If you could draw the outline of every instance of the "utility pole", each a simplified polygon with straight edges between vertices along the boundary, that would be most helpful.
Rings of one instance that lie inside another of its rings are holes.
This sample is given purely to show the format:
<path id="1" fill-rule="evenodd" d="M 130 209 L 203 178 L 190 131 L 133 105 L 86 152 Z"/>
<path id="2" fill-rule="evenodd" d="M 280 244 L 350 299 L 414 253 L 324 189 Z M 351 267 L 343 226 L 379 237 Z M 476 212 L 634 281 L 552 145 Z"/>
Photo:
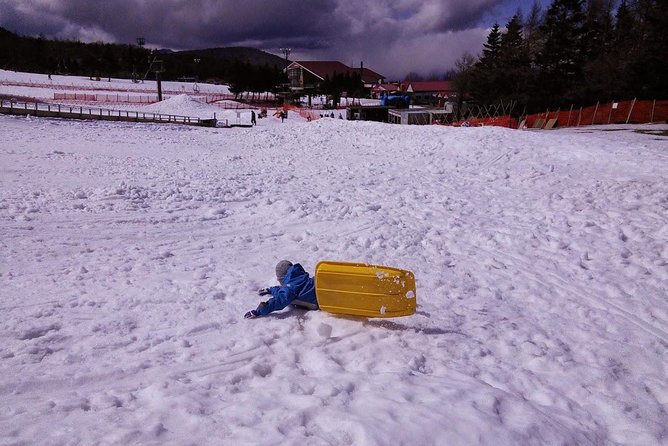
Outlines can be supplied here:
<path id="1" fill-rule="evenodd" d="M 140 57 L 142 52 L 143 54 L 143 50 L 145 43 L 145 38 L 143 37 L 137 37 L 136 40 L 137 45 L 140 49 Z M 136 68 L 134 62 L 133 64 L 133 68 L 132 79 L 133 83 L 137 83 L 139 82 L 138 75 L 136 71 Z M 143 83 L 143 78 L 142 81 Z"/>
<path id="2" fill-rule="evenodd" d="M 288 69 L 289 62 L 288 59 L 289 55 L 291 52 L 291 48 L 284 47 L 279 50 L 284 54 L 285 58 L 285 65 L 286 76 L 288 79 L 288 91 L 289 91 L 291 84 L 291 80 L 289 76 Z M 286 97 L 284 97 L 284 106 L 287 102 L 287 96 L 290 93 L 286 93 Z"/>
<path id="3" fill-rule="evenodd" d="M 291 48 L 288 48 L 284 47 L 279 49 L 284 54 L 285 58 L 285 64 L 286 76 L 288 75 L 288 71 L 287 68 L 289 64 L 288 58 L 290 53 L 291 53 Z M 289 80 L 289 75 L 288 78 Z"/>
<path id="4" fill-rule="evenodd" d="M 132 80 L 135 84 L 139 82 L 139 76 L 137 73 L 137 67 L 135 66 L 134 59 L 134 54 L 132 57 Z M 146 43 L 146 39 L 142 37 L 137 37 L 136 41 L 138 46 L 140 50 L 144 49 L 144 44 Z M 141 51 L 140 52 L 141 55 Z"/>
<path id="5" fill-rule="evenodd" d="M 289 54 L 291 53 L 291 48 L 288 48 L 284 47 L 279 50 L 284 54 L 286 63 L 286 69 L 287 67 Z"/>
<path id="6" fill-rule="evenodd" d="M 201 61 L 201 59 L 199 58 L 194 58 L 193 61 L 195 65 L 195 81 L 198 82 L 199 80 L 199 65 Z"/>

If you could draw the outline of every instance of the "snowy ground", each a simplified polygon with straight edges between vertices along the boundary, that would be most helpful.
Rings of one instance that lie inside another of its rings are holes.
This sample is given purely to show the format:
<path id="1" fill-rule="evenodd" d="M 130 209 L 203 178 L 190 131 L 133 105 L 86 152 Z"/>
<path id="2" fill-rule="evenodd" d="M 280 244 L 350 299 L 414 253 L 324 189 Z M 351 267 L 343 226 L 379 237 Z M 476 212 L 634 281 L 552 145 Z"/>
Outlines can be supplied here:
<path id="1" fill-rule="evenodd" d="M 163 90 L 168 98 L 163 101 L 149 104 L 116 102 L 92 101 L 88 102 L 59 100 L 58 104 L 97 109 L 129 111 L 196 117 L 205 119 L 218 118 L 219 126 L 232 125 L 251 125 L 251 110 L 255 111 L 258 117 L 260 109 L 246 108 L 248 105 L 229 100 L 223 100 L 207 104 L 203 95 L 215 95 L 230 94 L 228 85 L 197 84 L 181 82 L 163 82 Z M 127 96 L 151 94 L 156 97 L 157 87 L 154 81 L 146 81 L 142 83 L 134 83 L 128 79 L 114 79 L 97 81 L 91 80 L 87 77 L 54 75 L 49 80 L 47 74 L 24 73 L 5 70 L 0 70 L 0 96 L 22 100 L 27 97 L 40 101 L 53 102 L 54 93 L 63 92 L 85 94 L 102 94 Z M 279 118 L 273 115 L 276 110 L 268 110 L 268 119 L 262 120 L 258 118 L 258 124 L 262 126 L 283 123 Z M 301 119 L 297 113 L 290 113 L 288 119 Z M 238 106 L 244 108 L 234 109 Z"/>
<path id="2" fill-rule="evenodd" d="M 292 115 L 288 120 L 262 119 L 255 128 L 215 129 L 179 126 L 75 121 L 0 116 L 0 311 L 0 444 L 222 444 L 367 445 L 668 444 L 668 138 L 634 130 L 668 130 L 667 125 L 586 128 L 536 132 L 491 128 L 411 127 L 326 119 L 308 123 Z M 260 301 L 254 290 L 274 284 L 273 265 L 282 258 L 300 262 L 310 271 L 323 259 L 381 263 L 416 272 L 418 313 L 410 317 L 382 320 L 337 317 L 326 313 L 293 310 L 250 321 L 241 316 Z"/>

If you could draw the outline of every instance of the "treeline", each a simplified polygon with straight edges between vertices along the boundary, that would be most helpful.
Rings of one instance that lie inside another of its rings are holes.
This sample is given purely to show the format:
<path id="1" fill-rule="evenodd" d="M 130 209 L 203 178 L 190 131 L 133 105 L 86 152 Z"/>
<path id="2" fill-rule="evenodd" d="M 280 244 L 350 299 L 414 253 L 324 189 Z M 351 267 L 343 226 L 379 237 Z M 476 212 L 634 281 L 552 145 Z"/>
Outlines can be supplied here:
<path id="1" fill-rule="evenodd" d="M 554 0 L 544 13 L 536 2 L 525 18 L 519 12 L 506 25 L 504 30 L 497 24 L 492 28 L 479 59 L 467 54 L 458 60 L 455 83 L 460 101 L 470 99 L 485 104 L 516 101 L 515 113 L 543 111 L 547 108 L 566 107 L 573 105 L 586 105 L 605 101 L 629 99 L 668 99 L 668 93 L 668 0 L 621 0 L 618 5 L 614 0 Z"/>
<path id="2" fill-rule="evenodd" d="M 134 71 L 146 70 L 148 66 L 147 62 L 150 52 L 137 46 L 96 43 L 87 44 L 76 41 L 49 40 L 43 37 L 23 37 L 10 32 L 0 26 L 0 68 L 10 70 L 43 73 L 81 75 L 102 77 L 106 76 L 131 77 Z"/>
<path id="3" fill-rule="evenodd" d="M 43 73 L 77 75 L 99 78 L 107 78 L 112 77 L 142 79 L 155 79 L 155 60 L 162 61 L 161 79 L 166 80 L 175 80 L 185 78 L 229 83 L 237 91 L 263 92 L 270 91 L 276 86 L 288 81 L 282 70 L 284 61 L 276 56 L 276 64 L 251 64 L 245 59 L 257 59 L 259 51 L 251 48 L 235 48 L 233 52 L 237 57 L 230 59 L 218 56 L 222 51 L 209 50 L 174 52 L 155 52 L 136 45 L 122 44 L 84 43 L 76 41 L 50 40 L 43 37 L 28 37 L 20 36 L 0 27 L 0 68 L 10 70 Z M 269 59 L 274 55 L 263 54 Z"/>
<path id="4" fill-rule="evenodd" d="M 347 97 L 362 97 L 365 95 L 364 90 L 364 85 L 359 71 L 351 73 L 334 73 L 332 77 L 328 76 L 327 75 L 319 87 L 317 93 L 329 96 L 332 98 L 332 105 L 335 107 L 339 105 L 341 96 L 345 93 Z"/>
<path id="5" fill-rule="evenodd" d="M 276 91 L 280 85 L 287 83 L 287 76 L 279 67 L 266 64 L 261 66 L 255 66 L 248 63 L 237 61 L 233 61 L 230 65 L 228 74 L 225 78 L 230 87 L 230 91 L 237 97 L 244 92 L 258 93 Z"/>

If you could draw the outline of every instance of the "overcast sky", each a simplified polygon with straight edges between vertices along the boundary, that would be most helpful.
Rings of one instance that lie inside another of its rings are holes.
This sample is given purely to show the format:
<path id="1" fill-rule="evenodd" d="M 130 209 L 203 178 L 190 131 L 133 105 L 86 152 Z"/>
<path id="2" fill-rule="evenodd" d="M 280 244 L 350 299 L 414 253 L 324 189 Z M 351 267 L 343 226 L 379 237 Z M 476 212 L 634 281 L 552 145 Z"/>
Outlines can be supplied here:
<path id="1" fill-rule="evenodd" d="M 410 71 L 425 74 L 444 72 L 454 66 L 454 61 L 467 51 L 475 55 L 480 52 L 491 25 L 497 21 L 503 26 L 520 7 L 526 14 L 535 0 L 233 0 L 0 0 L 0 26 L 23 35 L 38 35 L 91 42 L 135 43 L 136 37 L 145 36 L 147 46 L 178 50 L 233 46 L 250 46 L 280 55 L 283 47 L 291 48 L 290 60 L 336 60 L 358 67 L 360 63 L 391 78 L 401 78 Z M 546 8 L 550 0 L 538 0 Z"/>

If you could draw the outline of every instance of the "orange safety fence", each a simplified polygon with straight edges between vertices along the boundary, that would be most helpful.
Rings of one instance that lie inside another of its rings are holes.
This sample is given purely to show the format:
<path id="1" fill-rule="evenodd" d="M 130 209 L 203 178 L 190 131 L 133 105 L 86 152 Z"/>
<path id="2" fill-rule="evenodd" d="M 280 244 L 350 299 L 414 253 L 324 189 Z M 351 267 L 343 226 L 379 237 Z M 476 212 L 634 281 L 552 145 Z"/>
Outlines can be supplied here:
<path id="1" fill-rule="evenodd" d="M 302 108 L 292 105 L 284 105 L 282 108 L 285 110 L 289 110 L 298 113 L 301 117 L 310 121 L 320 119 L 321 115 L 312 110 Z"/>
<path id="2" fill-rule="evenodd" d="M 517 119 L 507 115 L 502 116 L 482 118 L 471 118 L 467 120 L 458 121 L 451 124 L 446 124 L 444 125 L 463 126 L 496 126 L 512 128 L 518 128 L 518 123 Z"/>
<path id="3" fill-rule="evenodd" d="M 519 121 L 507 115 L 495 117 L 479 118 L 473 118 L 452 123 L 455 126 L 499 126 L 511 128 L 530 128 L 545 129 L 561 127 L 569 127 L 593 125 L 634 123 L 633 124 L 657 122 L 668 122 L 668 100 L 629 100 L 576 108 L 570 108 L 566 110 L 550 111 L 524 116 Z"/>
<path id="4" fill-rule="evenodd" d="M 54 93 L 54 100 L 65 100 L 88 101 L 96 101 L 96 94 L 74 93 Z"/>

